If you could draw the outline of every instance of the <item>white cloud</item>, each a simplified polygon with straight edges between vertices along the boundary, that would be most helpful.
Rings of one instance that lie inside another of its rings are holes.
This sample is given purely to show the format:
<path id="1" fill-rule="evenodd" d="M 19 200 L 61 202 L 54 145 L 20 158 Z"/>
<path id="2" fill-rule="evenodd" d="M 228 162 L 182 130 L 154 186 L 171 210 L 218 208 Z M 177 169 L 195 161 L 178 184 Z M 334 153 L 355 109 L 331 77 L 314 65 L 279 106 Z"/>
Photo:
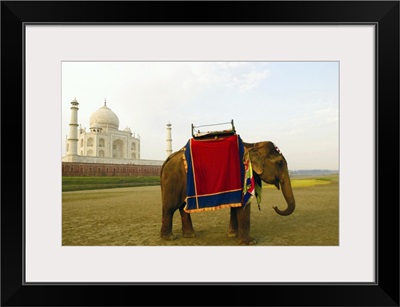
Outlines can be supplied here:
<path id="1" fill-rule="evenodd" d="M 252 71 L 243 74 L 237 78 L 234 78 L 233 83 L 234 87 L 238 88 L 240 92 L 244 92 L 249 90 L 259 85 L 261 81 L 265 79 L 269 74 L 270 73 L 266 70 L 260 72 L 256 71 Z"/>
<path id="2" fill-rule="evenodd" d="M 209 62 L 207 63 L 194 63 L 190 65 L 196 81 L 205 86 L 210 87 L 226 87 L 232 90 L 238 90 L 241 92 L 247 91 L 259 85 L 262 80 L 269 76 L 269 71 L 265 69 L 259 72 L 257 68 L 253 63 L 237 62 L 229 62 L 215 63 Z"/>

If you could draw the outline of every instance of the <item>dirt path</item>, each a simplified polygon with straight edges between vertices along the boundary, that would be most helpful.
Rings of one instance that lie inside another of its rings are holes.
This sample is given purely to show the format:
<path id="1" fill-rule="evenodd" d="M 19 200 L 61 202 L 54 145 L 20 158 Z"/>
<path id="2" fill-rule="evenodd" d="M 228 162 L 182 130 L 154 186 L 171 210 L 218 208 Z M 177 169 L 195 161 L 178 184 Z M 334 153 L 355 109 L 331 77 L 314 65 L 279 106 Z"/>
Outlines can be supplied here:
<path id="1" fill-rule="evenodd" d="M 179 212 L 175 212 L 173 230 L 178 238 L 173 241 L 164 241 L 159 238 L 161 223 L 161 195 L 159 186 L 126 188 L 101 190 L 66 192 L 62 193 L 62 245 L 85 246 L 232 246 L 237 246 L 237 239 L 227 237 L 229 218 L 229 209 L 223 209 L 214 211 L 197 213 L 192 214 L 192 219 L 195 229 L 198 233 L 198 237 L 193 239 L 182 238 Z M 338 245 L 339 236 L 338 203 L 338 182 L 327 185 L 295 189 L 294 192 L 297 204 L 296 210 L 291 216 L 285 217 L 279 216 L 270 208 L 275 204 L 281 207 L 285 207 L 285 202 L 280 191 L 269 189 L 263 189 L 263 198 L 260 212 L 256 204 L 252 204 L 251 221 L 251 235 L 257 239 L 259 245 L 267 246 L 280 245 L 317 245 Z"/>

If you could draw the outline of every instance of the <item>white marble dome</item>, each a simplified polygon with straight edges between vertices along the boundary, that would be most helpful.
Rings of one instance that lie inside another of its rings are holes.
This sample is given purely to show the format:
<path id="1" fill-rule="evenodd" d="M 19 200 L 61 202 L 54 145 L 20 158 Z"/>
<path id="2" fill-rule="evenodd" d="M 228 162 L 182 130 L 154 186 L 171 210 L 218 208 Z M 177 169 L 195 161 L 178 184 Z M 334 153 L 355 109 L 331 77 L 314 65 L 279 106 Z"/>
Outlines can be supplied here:
<path id="1" fill-rule="evenodd" d="M 90 127 L 98 127 L 98 128 L 118 130 L 119 126 L 119 120 L 117 116 L 111 109 L 106 106 L 106 102 L 105 102 L 103 107 L 100 108 L 91 115 L 90 120 Z"/>

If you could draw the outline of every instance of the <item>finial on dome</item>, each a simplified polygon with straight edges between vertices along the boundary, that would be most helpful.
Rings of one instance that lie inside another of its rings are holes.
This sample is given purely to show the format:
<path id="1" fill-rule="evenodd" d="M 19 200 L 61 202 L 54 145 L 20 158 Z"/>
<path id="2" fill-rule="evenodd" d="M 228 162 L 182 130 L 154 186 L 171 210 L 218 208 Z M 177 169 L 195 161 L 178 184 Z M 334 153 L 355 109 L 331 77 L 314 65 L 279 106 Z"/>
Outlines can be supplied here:
<path id="1" fill-rule="evenodd" d="M 104 100 L 104 106 L 106 106 L 106 97 Z"/>

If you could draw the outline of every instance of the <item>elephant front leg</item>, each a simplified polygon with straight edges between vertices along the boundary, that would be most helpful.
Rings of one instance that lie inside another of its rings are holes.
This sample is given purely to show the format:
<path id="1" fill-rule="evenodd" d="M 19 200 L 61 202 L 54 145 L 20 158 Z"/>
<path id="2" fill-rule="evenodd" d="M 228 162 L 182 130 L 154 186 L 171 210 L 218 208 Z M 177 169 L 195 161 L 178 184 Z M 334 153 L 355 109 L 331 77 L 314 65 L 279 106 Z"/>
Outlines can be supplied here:
<path id="1" fill-rule="evenodd" d="M 237 237 L 238 235 L 238 224 L 237 217 L 237 213 L 236 211 L 240 208 L 235 208 L 231 207 L 230 210 L 230 220 L 229 224 L 228 237 Z"/>
<path id="2" fill-rule="evenodd" d="M 236 211 L 237 220 L 238 224 L 238 228 L 239 244 L 242 245 L 252 245 L 256 244 L 256 240 L 250 236 L 250 204 L 248 204 L 245 208 L 239 207 Z"/>
<path id="3" fill-rule="evenodd" d="M 182 236 L 185 238 L 193 238 L 197 237 L 197 235 L 193 227 L 191 218 L 190 214 L 184 211 L 183 206 L 179 208 L 182 224 Z"/>
<path id="4" fill-rule="evenodd" d="M 168 210 L 164 210 L 163 208 L 162 215 L 162 221 L 161 234 L 161 238 L 167 240 L 173 240 L 176 238 L 173 233 L 172 231 L 172 227 L 173 217 L 174 211 Z"/>

